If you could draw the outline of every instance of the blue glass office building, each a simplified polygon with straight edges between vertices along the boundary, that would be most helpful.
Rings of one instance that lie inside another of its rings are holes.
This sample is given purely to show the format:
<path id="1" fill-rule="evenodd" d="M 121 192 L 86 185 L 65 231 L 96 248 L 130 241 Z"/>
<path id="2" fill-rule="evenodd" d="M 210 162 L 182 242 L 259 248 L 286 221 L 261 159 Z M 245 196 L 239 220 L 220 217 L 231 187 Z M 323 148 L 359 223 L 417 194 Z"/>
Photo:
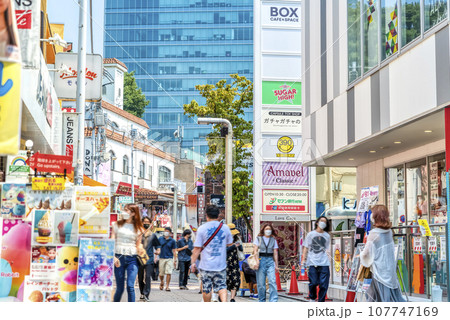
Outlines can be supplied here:
<path id="1" fill-rule="evenodd" d="M 195 99 L 201 104 L 205 102 L 194 88 L 199 84 L 214 84 L 221 79 L 229 79 L 229 74 L 238 73 L 252 80 L 253 70 L 253 0 L 105 0 L 105 18 L 104 57 L 109 58 L 115 57 L 124 62 L 130 71 L 134 71 L 138 84 L 151 102 L 145 112 L 144 118 L 151 128 L 151 138 L 161 141 L 177 141 L 173 134 L 180 124 L 184 127 L 184 136 L 181 147 L 192 149 L 203 154 L 207 152 L 207 145 L 204 137 L 210 132 L 209 128 L 197 125 L 195 120 L 189 118 L 183 114 L 183 105 Z M 246 117 L 252 119 L 252 110 L 248 110 Z"/>

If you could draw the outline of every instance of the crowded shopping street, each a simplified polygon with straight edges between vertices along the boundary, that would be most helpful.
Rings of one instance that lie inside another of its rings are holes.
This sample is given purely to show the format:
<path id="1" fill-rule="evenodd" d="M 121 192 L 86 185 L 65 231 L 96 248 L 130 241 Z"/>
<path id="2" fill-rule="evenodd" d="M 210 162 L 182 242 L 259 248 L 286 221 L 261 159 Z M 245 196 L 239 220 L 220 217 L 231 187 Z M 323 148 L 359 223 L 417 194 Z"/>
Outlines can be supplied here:
<path id="1" fill-rule="evenodd" d="M 52 317 L 94 319 L 142 317 L 186 318 L 251 318 L 300 319 L 444 318 L 450 309 L 450 27 L 450 0 L 0 0 L 0 320 Z M 32 308 L 22 307 L 22 303 L 35 303 Z"/>

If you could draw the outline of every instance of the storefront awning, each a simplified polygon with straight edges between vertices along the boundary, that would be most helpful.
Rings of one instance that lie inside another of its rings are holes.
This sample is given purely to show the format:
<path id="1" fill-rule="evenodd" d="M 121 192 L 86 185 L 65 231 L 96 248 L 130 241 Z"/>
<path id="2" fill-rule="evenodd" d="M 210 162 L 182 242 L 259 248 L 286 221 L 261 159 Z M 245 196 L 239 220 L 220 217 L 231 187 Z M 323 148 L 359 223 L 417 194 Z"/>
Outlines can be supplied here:
<path id="1" fill-rule="evenodd" d="M 83 185 L 86 186 L 99 186 L 103 187 L 107 186 L 103 184 L 84 175 L 83 180 Z M 73 173 L 71 173 L 67 175 L 69 181 L 73 183 L 73 179 L 74 179 Z"/>

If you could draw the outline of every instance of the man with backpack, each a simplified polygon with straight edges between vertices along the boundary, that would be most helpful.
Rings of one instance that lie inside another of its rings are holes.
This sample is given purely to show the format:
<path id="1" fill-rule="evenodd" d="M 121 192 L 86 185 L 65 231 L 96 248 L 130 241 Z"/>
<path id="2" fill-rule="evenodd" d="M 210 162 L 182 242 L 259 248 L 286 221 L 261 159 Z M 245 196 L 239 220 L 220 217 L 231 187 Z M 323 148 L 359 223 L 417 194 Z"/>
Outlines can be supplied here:
<path id="1" fill-rule="evenodd" d="M 206 210 L 207 222 L 198 229 L 193 252 L 191 259 L 191 271 L 195 273 L 197 258 L 201 256 L 199 267 L 202 280 L 203 292 L 203 302 L 210 302 L 212 297 L 212 290 L 219 294 L 221 302 L 227 302 L 226 268 L 227 264 L 226 262 L 227 256 L 226 248 L 234 243 L 229 227 L 222 222 L 219 222 L 219 209 L 215 206 L 208 206 Z"/>

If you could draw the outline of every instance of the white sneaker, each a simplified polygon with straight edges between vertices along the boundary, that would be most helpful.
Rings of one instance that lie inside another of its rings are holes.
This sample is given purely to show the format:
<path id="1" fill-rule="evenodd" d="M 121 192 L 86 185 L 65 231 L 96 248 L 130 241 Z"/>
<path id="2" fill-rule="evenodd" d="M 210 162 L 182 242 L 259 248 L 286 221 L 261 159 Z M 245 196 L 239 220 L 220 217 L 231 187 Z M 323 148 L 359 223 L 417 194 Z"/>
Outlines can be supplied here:
<path id="1" fill-rule="evenodd" d="M 212 298 L 211 301 L 214 302 L 218 302 L 218 294 L 213 292 L 212 294 Z"/>

